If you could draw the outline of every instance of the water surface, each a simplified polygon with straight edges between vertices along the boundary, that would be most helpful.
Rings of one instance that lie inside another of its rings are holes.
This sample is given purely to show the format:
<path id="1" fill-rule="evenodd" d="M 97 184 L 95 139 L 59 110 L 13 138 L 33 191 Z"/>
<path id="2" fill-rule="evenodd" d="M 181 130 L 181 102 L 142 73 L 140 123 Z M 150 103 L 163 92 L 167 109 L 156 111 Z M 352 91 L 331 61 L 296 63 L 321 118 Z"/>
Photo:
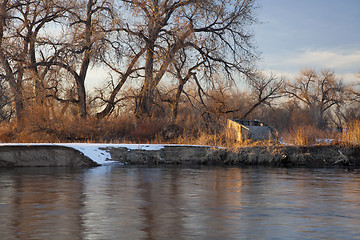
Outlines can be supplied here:
<path id="1" fill-rule="evenodd" d="M 113 165 L 87 169 L 49 168 L 30 168 L 0 169 L 0 206 L 1 218 L 0 227 L 1 239 L 360 239 L 360 176 L 358 170 L 333 169 L 237 168 L 207 167 L 191 168 L 169 167 L 153 167 L 155 168 Z"/>

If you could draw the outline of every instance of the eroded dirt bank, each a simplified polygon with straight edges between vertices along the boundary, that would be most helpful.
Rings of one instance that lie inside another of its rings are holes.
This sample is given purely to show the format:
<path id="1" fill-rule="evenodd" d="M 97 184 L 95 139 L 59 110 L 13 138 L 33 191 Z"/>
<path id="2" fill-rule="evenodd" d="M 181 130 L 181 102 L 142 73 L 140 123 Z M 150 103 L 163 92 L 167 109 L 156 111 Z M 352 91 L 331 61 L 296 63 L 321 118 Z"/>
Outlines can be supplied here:
<path id="1" fill-rule="evenodd" d="M 217 148 L 181 145 L 165 145 L 157 150 L 135 149 L 130 149 L 126 147 L 122 147 L 111 145 L 97 148 L 101 151 L 109 153 L 108 160 L 116 161 L 126 164 L 156 165 L 165 164 L 192 165 L 236 165 L 240 166 L 251 165 L 263 165 L 285 167 L 291 166 L 306 167 L 320 167 L 345 166 L 360 167 L 360 147 L 346 148 L 338 146 L 318 146 L 306 147 L 284 146 L 267 146 L 245 147 L 235 150 L 231 150 L 223 148 Z M 100 165 L 81 152 L 70 147 L 51 145 L 33 145 L 25 146 L 9 145 L 7 146 L 0 146 L 0 167 L 15 167 L 19 166 L 24 167 L 47 166 L 80 166 L 88 167 Z M 84 148 L 88 147 L 89 145 L 84 144 Z"/>
<path id="2" fill-rule="evenodd" d="M 167 164 L 198 164 L 221 165 L 259 165 L 282 166 L 317 167 L 342 166 L 360 166 L 360 148 L 347 148 L 336 146 L 318 146 L 306 147 L 284 146 L 274 146 L 246 147 L 235 150 L 230 150 L 222 148 L 197 147 L 189 146 L 165 146 L 163 149 L 154 151 L 134 150 L 129 150 L 125 148 L 109 148 L 112 159 L 127 164 L 146 164 L 150 165 Z"/>
<path id="3" fill-rule="evenodd" d="M 42 167 L 69 166 L 74 167 L 78 166 L 87 167 L 98 166 L 98 164 L 82 154 L 82 153 L 74 149 L 66 147 L 60 146 L 51 146 L 47 145 L 35 146 L 34 145 L 28 146 L 15 146 L 0 146 L 0 167 Z"/>

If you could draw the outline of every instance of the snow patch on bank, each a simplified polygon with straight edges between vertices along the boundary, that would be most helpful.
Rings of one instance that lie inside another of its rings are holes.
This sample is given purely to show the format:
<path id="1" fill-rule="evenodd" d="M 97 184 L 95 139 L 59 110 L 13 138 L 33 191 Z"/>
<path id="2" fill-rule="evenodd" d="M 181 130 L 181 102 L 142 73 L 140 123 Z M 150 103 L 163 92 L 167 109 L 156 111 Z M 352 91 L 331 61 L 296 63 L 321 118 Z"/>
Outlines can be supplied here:
<path id="1" fill-rule="evenodd" d="M 63 146 L 75 149 L 81 152 L 92 160 L 99 164 L 103 165 L 109 163 L 113 163 L 116 161 L 111 161 L 111 156 L 109 152 L 105 149 L 103 149 L 108 147 L 108 145 L 92 144 L 73 143 L 69 144 L 54 144 L 57 145 Z"/>
<path id="2" fill-rule="evenodd" d="M 62 146 L 71 148 L 76 149 L 95 162 L 99 164 L 104 165 L 117 162 L 112 160 L 110 152 L 110 148 L 127 148 L 128 151 L 133 150 L 140 150 L 153 151 L 160 150 L 167 146 L 179 146 L 202 147 L 208 147 L 210 146 L 192 145 L 185 145 L 169 144 L 165 145 L 161 144 L 112 144 L 90 143 L 0 143 L 0 146 Z"/>
<path id="3" fill-rule="evenodd" d="M 71 143 L 67 144 L 54 144 L 68 147 L 73 148 L 83 153 L 83 154 L 99 164 L 104 165 L 104 164 L 118 162 L 116 161 L 112 161 L 111 154 L 110 156 L 109 148 L 126 148 L 130 151 L 131 150 L 146 150 L 150 151 L 159 150 L 165 147 L 163 146 L 165 145 L 155 144 L 106 144 L 86 143 Z"/>
<path id="4" fill-rule="evenodd" d="M 92 160 L 97 163 L 102 165 L 110 163 L 114 163 L 118 161 L 112 161 L 111 155 L 109 151 L 110 148 L 126 148 L 130 151 L 131 150 L 146 150 L 151 151 L 163 149 L 165 145 L 157 144 L 115 144 L 81 143 L 0 143 L 0 146 L 62 146 L 72 148 L 79 151 Z"/>

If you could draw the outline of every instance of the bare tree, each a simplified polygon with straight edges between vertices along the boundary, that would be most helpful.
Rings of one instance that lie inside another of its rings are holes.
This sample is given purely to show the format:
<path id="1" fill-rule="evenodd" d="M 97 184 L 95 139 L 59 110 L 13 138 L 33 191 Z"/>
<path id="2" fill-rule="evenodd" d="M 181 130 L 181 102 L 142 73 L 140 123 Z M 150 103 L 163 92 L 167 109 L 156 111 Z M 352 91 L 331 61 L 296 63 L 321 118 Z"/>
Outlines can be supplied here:
<path id="1" fill-rule="evenodd" d="M 255 97 L 255 103 L 240 117 L 245 120 L 256 108 L 263 104 L 270 106 L 276 98 L 277 99 L 284 96 L 283 92 L 285 85 L 285 81 L 283 77 L 278 77 L 272 74 L 268 77 L 267 77 L 260 73 L 248 77 L 248 83 L 251 89 L 251 95 Z"/>
<path id="2" fill-rule="evenodd" d="M 98 56 L 106 50 L 105 46 L 108 41 L 106 37 L 112 28 L 113 9 L 112 0 L 83 0 L 81 1 L 71 2 L 75 5 L 65 9 L 67 13 L 67 22 L 64 23 L 65 30 L 62 37 L 59 42 L 52 45 L 55 49 L 56 55 L 52 61 L 45 65 L 55 65 L 66 71 L 74 80 L 76 84 L 77 95 L 78 99 L 70 101 L 78 102 L 80 111 L 80 116 L 86 119 L 87 113 L 87 104 L 85 84 L 86 79 L 89 68 L 97 62 Z"/>
<path id="3" fill-rule="evenodd" d="M 256 21 L 253 16 L 254 0 L 228 0 L 224 1 L 210 0 L 184 0 L 180 1 L 166 0 L 124 0 L 120 1 L 104 0 L 83 0 L 79 1 L 65 0 L 6 0 L 1 3 L 0 45 L 1 75 L 9 84 L 14 100 L 17 118 L 21 120 L 21 114 L 24 108 L 25 99 L 36 99 L 42 102 L 45 97 L 51 97 L 61 102 L 70 102 L 79 104 L 80 116 L 87 117 L 87 104 L 85 84 L 89 68 L 100 62 L 118 76 L 117 80 L 108 96 L 101 96 L 101 100 L 105 103 L 104 109 L 97 116 L 102 117 L 109 115 L 117 102 L 122 99 L 118 94 L 128 80 L 137 78 L 143 81 L 137 93 L 135 114 L 139 117 L 151 115 L 153 104 L 156 98 L 156 88 L 163 78 L 178 79 L 178 85 L 173 101 L 173 114 L 175 119 L 179 100 L 185 85 L 192 78 L 201 90 L 202 84 L 212 81 L 212 74 L 219 71 L 231 79 L 234 72 L 248 74 L 252 69 L 251 65 L 256 56 L 254 49 L 250 43 L 252 36 L 246 29 L 249 24 Z M 67 84 L 71 90 L 67 95 L 61 90 Z M 31 89 L 31 95 L 24 96 L 24 88 Z M 68 79 L 73 79 L 73 84 L 67 83 Z M 108 53 L 115 49 L 113 54 Z"/>
<path id="4" fill-rule="evenodd" d="M 47 40 L 46 32 L 45 28 L 63 15 L 63 9 L 56 0 L 45 0 L 41 1 L 25 0 L 20 1 L 3 1 L 2 8 L 0 33 L 1 31 L 1 49 L 0 53 L 1 63 L 4 78 L 9 82 L 14 98 L 17 119 L 20 120 L 25 103 L 25 99 L 29 99 L 33 98 L 39 100 L 44 99 L 44 90 L 45 78 L 51 68 L 47 67 L 42 67 L 43 63 L 48 56 L 43 52 L 47 52 L 46 44 Z M 24 96 L 24 85 L 26 82 L 26 94 L 29 96 Z"/>
<path id="5" fill-rule="evenodd" d="M 211 72 L 222 71 L 229 75 L 234 71 L 248 73 L 250 66 L 256 55 L 250 43 L 253 36 L 246 31 L 246 26 L 255 21 L 253 16 L 254 0 L 229 0 L 225 1 L 207 0 L 202 1 L 190 0 L 176 1 L 154 0 L 150 1 L 140 0 L 123 0 L 125 7 L 131 12 L 131 20 L 124 20 L 129 24 L 124 24 L 121 31 L 139 40 L 145 51 L 143 57 L 144 69 L 138 75 L 143 77 L 143 83 L 138 99 L 135 113 L 138 117 L 151 116 L 152 107 L 156 92 L 156 87 L 163 78 L 167 75 L 170 68 L 181 50 L 185 49 L 189 52 L 187 61 L 193 63 L 187 65 L 187 69 L 182 69 L 185 75 L 198 62 L 202 62 L 203 69 L 207 68 L 207 75 L 203 72 L 202 79 L 210 79 Z"/>
<path id="6" fill-rule="evenodd" d="M 248 83 L 250 87 L 250 91 L 240 92 L 235 91 L 237 88 L 233 85 L 228 85 L 221 80 L 216 80 L 216 85 L 214 80 L 214 85 L 212 89 L 206 89 L 202 88 L 198 80 L 194 77 L 197 87 L 197 98 L 202 106 L 198 109 L 202 109 L 203 115 L 211 120 L 213 116 L 217 120 L 225 116 L 231 116 L 235 117 L 246 118 L 258 108 L 263 105 L 271 107 L 276 99 L 278 99 L 284 96 L 283 92 L 285 84 L 283 77 L 278 77 L 272 74 L 267 76 L 260 72 L 255 73 L 248 77 Z"/>
<path id="7" fill-rule="evenodd" d="M 116 74 L 118 75 L 117 82 L 116 84 L 113 83 L 111 78 L 110 86 L 114 86 L 108 96 L 97 96 L 97 98 L 102 100 L 106 104 L 102 111 L 96 114 L 98 118 L 103 118 L 109 115 L 113 110 L 117 102 L 122 100 L 127 99 L 127 97 L 118 99 L 118 94 L 130 77 L 135 73 L 136 78 L 136 72 L 143 68 L 137 66 L 139 60 L 144 53 L 146 48 L 139 49 L 136 53 L 136 49 L 130 48 L 130 53 L 126 53 L 126 58 L 124 53 L 122 57 L 129 61 L 128 65 L 124 68 L 122 65 L 112 61 L 114 55 L 110 53 L 106 53 L 100 56 L 102 62 Z M 118 44 L 112 44 L 113 50 L 119 53 Z"/>
<path id="8" fill-rule="evenodd" d="M 325 115 L 332 107 L 340 104 L 344 102 L 345 96 L 345 89 L 344 85 L 342 81 L 336 78 L 334 72 L 328 71 L 322 71 L 320 74 L 310 69 L 306 69 L 301 71 L 300 75 L 296 79 L 294 82 L 288 82 L 287 85 L 286 92 L 290 98 L 294 98 L 298 101 L 302 103 L 307 109 L 311 111 L 315 123 L 318 128 L 322 129 L 327 126 L 327 122 Z"/>
<path id="9" fill-rule="evenodd" d="M 348 88 L 348 92 L 350 101 L 360 102 L 360 72 L 354 75 L 358 78 L 358 80 L 353 82 Z"/>
<path id="10" fill-rule="evenodd" d="M 174 123 L 177 117 L 180 98 L 184 91 L 185 86 L 192 78 L 194 81 L 198 81 L 196 75 L 205 61 L 204 59 L 199 59 L 195 62 L 189 61 L 188 60 L 191 56 L 185 49 L 181 49 L 177 54 L 168 70 L 171 74 L 177 81 L 176 88 L 171 92 L 174 92 L 173 96 L 167 97 L 166 100 L 171 105 L 171 109 L 170 118 L 171 123 Z"/>
<path id="11" fill-rule="evenodd" d="M 9 84 L 13 94 L 14 98 L 16 113 L 16 117 L 19 122 L 21 120 L 24 106 L 23 101 L 23 89 L 22 85 L 23 75 L 23 67 L 12 63 L 12 58 L 8 54 L 9 44 L 6 40 L 8 33 L 10 30 L 9 23 L 11 25 L 12 15 L 15 7 L 23 5 L 18 1 L 3 0 L 0 8 L 0 58 L 1 62 L 2 78 L 6 80 Z"/>
<path id="12" fill-rule="evenodd" d="M 333 117 L 336 120 L 333 120 L 339 128 L 343 128 L 344 125 L 355 120 L 359 120 L 360 118 L 360 114 L 359 110 L 360 106 L 360 73 L 359 73 L 355 75 L 358 79 L 348 84 L 345 89 L 345 95 L 344 93 L 345 99 L 344 104 L 340 107 L 334 112 Z"/>

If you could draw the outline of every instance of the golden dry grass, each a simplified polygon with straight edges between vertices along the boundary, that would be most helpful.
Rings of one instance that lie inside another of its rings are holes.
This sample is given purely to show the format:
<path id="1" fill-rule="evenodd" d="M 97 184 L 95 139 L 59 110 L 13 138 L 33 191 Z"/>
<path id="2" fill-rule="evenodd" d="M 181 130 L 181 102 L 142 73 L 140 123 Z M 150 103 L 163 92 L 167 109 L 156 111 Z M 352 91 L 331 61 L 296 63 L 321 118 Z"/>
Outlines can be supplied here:
<path id="1" fill-rule="evenodd" d="M 247 146 L 267 146 L 276 144 L 275 142 L 261 141 L 256 142 L 249 140 L 242 142 L 234 142 L 226 138 L 225 129 L 225 125 L 221 125 L 217 126 L 217 130 L 211 129 L 203 125 L 197 120 L 190 120 L 178 121 L 170 130 L 171 137 L 169 137 L 168 127 L 171 126 L 166 119 L 156 118 L 144 120 L 138 120 L 133 117 L 126 116 L 118 117 L 111 117 L 101 120 L 94 117 L 89 117 L 86 119 L 82 119 L 71 113 L 58 113 L 40 106 L 31 108 L 21 123 L 12 122 L 8 123 L 4 122 L 0 123 L 0 142 L 93 142 L 116 143 L 141 143 L 184 144 L 217 146 L 221 146 L 235 149 Z M 355 121 L 348 124 L 343 134 L 338 133 L 331 131 L 323 131 L 311 126 L 299 126 L 292 129 L 282 136 L 284 142 L 300 146 L 308 146 L 318 144 L 329 144 L 319 142 L 318 139 L 340 139 L 343 144 L 350 145 L 360 145 L 360 121 Z M 335 141 L 330 144 L 340 142 Z"/>
<path id="2" fill-rule="evenodd" d="M 311 125 L 307 125 L 303 126 L 300 126 L 290 129 L 287 133 L 283 134 L 283 138 L 284 142 L 295 145 L 300 146 L 305 146 L 331 144 L 336 144 L 341 138 L 341 133 L 334 131 L 328 131 L 319 129 Z M 332 139 L 334 141 L 324 141 L 322 140 Z"/>
<path id="3" fill-rule="evenodd" d="M 347 126 L 344 131 L 342 135 L 342 140 L 345 145 L 349 146 L 355 146 L 353 145 L 359 146 L 360 144 L 360 120 L 355 120 L 357 121 L 353 121 L 347 124 Z"/>

